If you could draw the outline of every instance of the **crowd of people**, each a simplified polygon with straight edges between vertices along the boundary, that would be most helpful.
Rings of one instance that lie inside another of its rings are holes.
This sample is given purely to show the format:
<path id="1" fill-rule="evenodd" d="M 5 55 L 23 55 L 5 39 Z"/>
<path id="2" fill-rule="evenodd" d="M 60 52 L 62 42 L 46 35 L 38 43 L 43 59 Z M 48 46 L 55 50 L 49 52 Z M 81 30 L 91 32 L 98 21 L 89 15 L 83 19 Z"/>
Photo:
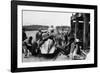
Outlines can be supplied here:
<path id="1" fill-rule="evenodd" d="M 33 37 L 31 35 L 28 39 L 26 33 L 25 34 L 25 30 L 23 30 L 23 35 L 22 39 L 23 37 L 22 44 L 22 51 L 24 55 L 25 58 L 29 57 L 29 54 L 31 54 L 31 55 L 39 57 L 43 55 L 42 54 L 48 55 L 49 54 L 53 54 L 53 58 L 54 58 L 56 59 L 59 54 L 62 54 L 71 59 L 75 59 L 73 60 L 77 59 L 82 60 L 86 58 L 86 55 L 87 53 L 83 51 L 83 44 L 79 39 L 73 38 L 75 37 L 70 34 L 72 33 L 65 31 L 62 27 L 62 31 L 61 29 L 60 31 L 52 26 L 49 28 L 47 29 L 49 30 L 44 31 L 40 28 L 36 34 L 36 40 L 32 41 Z M 44 54 L 42 50 L 44 49 L 46 50 Z"/>

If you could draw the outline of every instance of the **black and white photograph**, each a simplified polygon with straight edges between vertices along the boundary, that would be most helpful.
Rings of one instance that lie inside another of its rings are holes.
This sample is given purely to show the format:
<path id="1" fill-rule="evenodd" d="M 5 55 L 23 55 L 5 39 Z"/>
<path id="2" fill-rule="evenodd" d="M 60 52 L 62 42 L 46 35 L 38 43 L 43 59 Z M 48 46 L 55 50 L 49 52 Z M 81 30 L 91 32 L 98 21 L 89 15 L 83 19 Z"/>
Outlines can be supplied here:
<path id="1" fill-rule="evenodd" d="M 23 10 L 22 13 L 23 22 L 22 29 L 22 61 L 25 62 L 33 62 L 52 61 L 69 60 L 84 60 L 89 59 L 90 49 L 91 51 L 90 44 L 90 14 L 88 13 L 79 13 L 65 12 L 61 12 L 39 11 Z"/>
<path id="2" fill-rule="evenodd" d="M 93 42 L 94 41 L 93 37 L 89 36 L 94 34 L 95 33 L 90 33 L 95 29 L 92 29 L 94 20 L 93 19 L 93 12 L 92 10 L 88 10 L 76 9 L 75 10 L 66 8 L 66 10 L 63 9 L 62 12 L 59 8 L 59 10 L 55 10 L 52 8 L 47 9 L 49 7 L 45 7 L 47 8 L 45 9 L 36 9 L 40 7 L 29 8 L 31 7 L 25 8 L 21 8 L 21 11 L 19 6 L 20 14 L 21 12 L 20 19 L 21 17 L 20 21 L 22 25 L 20 25 L 20 26 L 22 33 L 19 34 L 23 36 L 18 40 L 22 40 L 20 46 L 22 46 L 22 50 L 19 51 L 21 55 L 22 56 L 19 56 L 21 59 L 22 64 L 34 63 L 36 64 L 40 63 L 42 65 L 41 63 L 49 63 L 53 64 L 53 63 L 57 64 L 60 62 L 64 64 L 65 61 L 67 65 L 79 64 L 88 64 L 90 61 L 90 63 L 94 61 L 94 54 L 93 56 L 94 48 L 91 46 L 94 46 L 94 42 L 92 43 L 90 42 L 91 38 Z M 77 11 L 78 10 L 80 11 Z"/>
<path id="3" fill-rule="evenodd" d="M 35 2 L 34 2 L 14 1 L 12 4 L 12 63 L 11 61 L 12 67 L 12 71 L 13 73 L 16 69 L 16 72 L 25 71 L 30 71 L 47 70 L 66 69 L 79 68 L 92 67 L 96 67 L 97 65 L 97 40 L 96 35 L 97 21 L 97 17 L 96 10 L 97 12 L 96 6 L 88 5 L 81 5 L 69 4 L 55 3 Z"/>

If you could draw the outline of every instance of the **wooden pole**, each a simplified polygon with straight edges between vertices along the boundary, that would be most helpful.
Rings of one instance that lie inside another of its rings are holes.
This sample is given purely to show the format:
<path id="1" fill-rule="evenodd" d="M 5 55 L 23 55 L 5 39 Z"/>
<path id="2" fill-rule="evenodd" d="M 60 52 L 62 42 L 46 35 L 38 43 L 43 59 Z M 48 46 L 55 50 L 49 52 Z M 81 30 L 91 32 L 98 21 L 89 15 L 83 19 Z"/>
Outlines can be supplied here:
<path id="1" fill-rule="evenodd" d="M 84 26 L 83 33 L 83 43 L 84 49 L 88 48 L 86 46 L 87 42 L 86 35 L 88 22 L 88 19 L 85 13 L 84 15 L 83 13 L 84 24 L 83 28 Z"/>

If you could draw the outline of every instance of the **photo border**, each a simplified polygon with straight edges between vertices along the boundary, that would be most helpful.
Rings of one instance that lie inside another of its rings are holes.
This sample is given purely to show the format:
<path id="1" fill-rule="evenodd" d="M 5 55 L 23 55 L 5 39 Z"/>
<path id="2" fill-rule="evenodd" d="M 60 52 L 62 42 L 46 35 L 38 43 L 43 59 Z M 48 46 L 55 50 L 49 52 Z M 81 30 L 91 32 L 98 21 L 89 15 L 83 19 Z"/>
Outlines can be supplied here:
<path id="1" fill-rule="evenodd" d="M 11 72 L 19 72 L 32 71 L 36 71 L 51 70 L 66 69 L 71 69 L 80 68 L 84 68 L 97 67 L 97 6 L 95 5 L 87 5 L 75 4 L 71 4 L 57 3 L 40 2 L 26 1 L 11 1 Z M 18 48 L 17 43 L 18 45 L 17 38 L 17 9 L 18 5 L 34 6 L 40 6 L 49 7 L 53 7 L 68 8 L 73 8 L 88 9 L 93 9 L 94 11 L 94 25 L 95 23 L 94 28 L 94 49 L 95 47 L 94 54 L 94 64 L 88 64 L 74 65 L 68 65 L 56 66 L 42 67 L 34 67 L 22 68 L 18 68 L 17 59 L 17 46 Z"/>

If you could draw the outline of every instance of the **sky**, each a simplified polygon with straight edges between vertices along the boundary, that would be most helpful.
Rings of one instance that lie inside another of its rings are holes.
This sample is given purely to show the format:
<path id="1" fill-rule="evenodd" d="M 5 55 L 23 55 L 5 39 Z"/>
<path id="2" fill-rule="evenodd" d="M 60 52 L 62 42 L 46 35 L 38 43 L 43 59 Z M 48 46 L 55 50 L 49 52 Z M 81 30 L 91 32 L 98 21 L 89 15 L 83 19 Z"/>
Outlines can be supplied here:
<path id="1" fill-rule="evenodd" d="M 72 14 L 73 13 L 61 12 L 55 12 L 41 11 L 23 11 L 23 24 L 24 26 L 29 25 L 35 25 L 33 24 L 38 25 L 45 25 L 52 26 L 50 25 L 57 26 L 63 26 L 61 25 L 66 26 L 70 26 L 70 22 L 72 21 L 70 21 Z"/>

